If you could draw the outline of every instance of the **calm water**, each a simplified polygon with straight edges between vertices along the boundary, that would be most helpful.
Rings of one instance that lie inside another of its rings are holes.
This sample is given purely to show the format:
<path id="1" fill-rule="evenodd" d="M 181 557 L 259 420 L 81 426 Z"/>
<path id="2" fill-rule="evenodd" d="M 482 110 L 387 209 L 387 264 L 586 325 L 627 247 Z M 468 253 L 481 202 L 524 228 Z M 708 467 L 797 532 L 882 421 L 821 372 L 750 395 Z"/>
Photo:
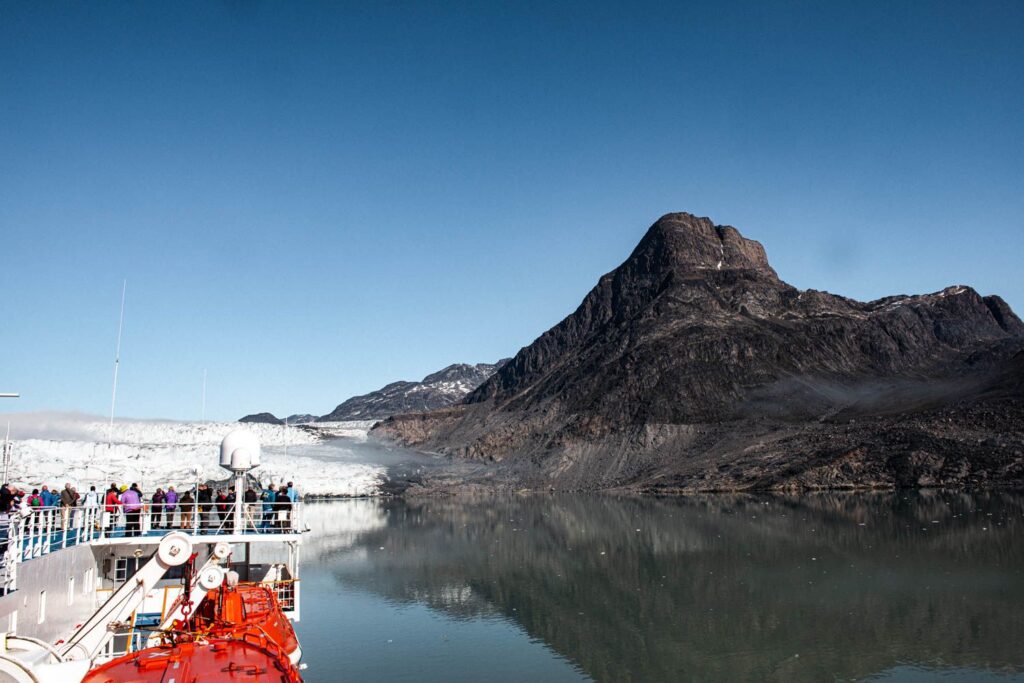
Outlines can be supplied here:
<path id="1" fill-rule="evenodd" d="M 308 506 L 307 519 L 313 530 L 304 546 L 301 636 L 309 683 L 350 680 L 401 681 L 704 681 L 959 680 L 1024 681 L 1024 496 L 1017 494 L 900 493 L 634 500 L 595 496 L 533 496 L 482 500 L 348 501 Z"/>

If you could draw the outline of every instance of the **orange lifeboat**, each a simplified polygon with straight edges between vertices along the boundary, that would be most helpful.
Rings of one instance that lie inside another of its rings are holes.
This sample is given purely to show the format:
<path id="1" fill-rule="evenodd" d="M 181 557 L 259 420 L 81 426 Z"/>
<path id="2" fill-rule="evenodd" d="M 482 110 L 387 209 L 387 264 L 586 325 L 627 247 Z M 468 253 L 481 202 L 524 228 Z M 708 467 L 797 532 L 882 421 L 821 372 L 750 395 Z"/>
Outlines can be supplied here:
<path id="1" fill-rule="evenodd" d="M 264 636 L 257 639 L 249 637 L 244 640 L 220 639 L 199 640 L 149 648 L 117 658 L 92 670 L 82 679 L 82 683 L 165 683 L 171 680 L 184 682 L 221 683 L 303 683 L 296 668 L 281 649 Z"/>
<path id="2" fill-rule="evenodd" d="M 298 641 L 291 623 L 284 613 L 272 588 L 261 584 L 243 583 L 233 587 L 225 585 L 208 592 L 206 599 L 201 603 L 189 624 L 189 631 L 239 639 L 249 636 L 263 636 L 269 639 L 285 652 L 292 663 L 297 663 L 302 656 Z"/>

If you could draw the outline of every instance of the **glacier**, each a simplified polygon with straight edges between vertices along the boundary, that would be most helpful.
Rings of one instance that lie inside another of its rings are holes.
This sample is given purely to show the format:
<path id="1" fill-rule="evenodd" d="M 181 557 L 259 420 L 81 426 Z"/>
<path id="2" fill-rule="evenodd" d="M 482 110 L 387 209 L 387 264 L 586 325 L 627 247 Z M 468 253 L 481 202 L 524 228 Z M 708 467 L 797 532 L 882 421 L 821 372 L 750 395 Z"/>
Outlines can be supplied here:
<path id="1" fill-rule="evenodd" d="M 0 424 L 10 421 L 12 455 L 8 479 L 13 485 L 28 490 L 45 485 L 61 487 L 68 481 L 83 494 L 94 484 L 101 492 L 112 482 L 125 485 L 135 482 L 148 494 L 159 487 L 175 486 L 178 490 L 192 486 L 199 480 L 224 480 L 228 473 L 218 466 L 220 440 L 230 431 L 241 428 L 253 431 L 260 439 L 263 452 L 262 465 L 251 473 L 264 484 L 293 481 L 304 496 L 378 496 L 387 476 L 387 467 L 379 462 L 362 462 L 359 450 L 373 421 L 323 423 L 313 430 L 301 427 L 229 422 L 180 422 L 164 420 L 117 419 L 108 435 L 108 422 L 99 417 L 75 413 L 16 413 L 0 416 Z"/>

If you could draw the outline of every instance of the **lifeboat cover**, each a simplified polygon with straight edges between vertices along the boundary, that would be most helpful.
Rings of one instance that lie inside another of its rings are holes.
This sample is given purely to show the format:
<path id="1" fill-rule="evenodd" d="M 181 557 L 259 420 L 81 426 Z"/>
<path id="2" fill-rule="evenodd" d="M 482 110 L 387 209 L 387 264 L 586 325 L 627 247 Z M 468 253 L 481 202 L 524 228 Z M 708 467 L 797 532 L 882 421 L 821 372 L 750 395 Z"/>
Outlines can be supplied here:
<path id="1" fill-rule="evenodd" d="M 205 642 L 191 642 L 145 649 L 113 660 L 90 671 L 81 683 L 197 683 L 301 683 L 301 676 L 280 649 L 269 643 L 260 643 L 237 640 L 213 640 Z"/>

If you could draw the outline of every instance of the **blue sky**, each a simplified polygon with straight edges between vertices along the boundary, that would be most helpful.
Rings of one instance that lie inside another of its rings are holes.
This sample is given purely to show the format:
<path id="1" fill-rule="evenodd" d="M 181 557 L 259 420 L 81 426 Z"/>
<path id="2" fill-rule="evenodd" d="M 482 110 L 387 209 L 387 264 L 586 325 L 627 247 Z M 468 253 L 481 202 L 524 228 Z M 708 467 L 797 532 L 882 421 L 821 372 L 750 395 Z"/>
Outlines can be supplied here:
<path id="1" fill-rule="evenodd" d="M 749 3 L 286 3 L 282 2 L 74 3 L 1 2 L 0 12 L 0 390 L 24 394 L 0 409 L 108 411 L 121 282 L 129 280 L 117 413 L 128 416 L 199 419 L 203 369 L 209 371 L 207 418 L 232 419 L 253 411 L 325 413 L 346 397 L 398 379 L 416 379 L 449 363 L 490 361 L 514 353 L 572 310 L 600 276 L 620 263 L 658 215 L 679 209 L 709 216 L 763 242 L 779 275 L 791 283 L 860 298 L 931 291 L 959 282 L 1002 296 L 1024 312 L 1024 40 L 1024 4 L 1019 2 Z"/>

